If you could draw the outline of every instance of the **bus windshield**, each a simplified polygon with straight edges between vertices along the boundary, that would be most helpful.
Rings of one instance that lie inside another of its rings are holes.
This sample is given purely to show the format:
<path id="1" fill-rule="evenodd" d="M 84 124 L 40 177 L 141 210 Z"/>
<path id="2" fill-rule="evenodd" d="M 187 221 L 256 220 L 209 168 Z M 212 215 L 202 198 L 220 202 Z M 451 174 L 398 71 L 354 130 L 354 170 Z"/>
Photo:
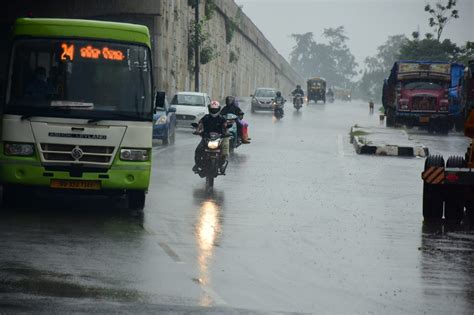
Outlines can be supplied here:
<path id="1" fill-rule="evenodd" d="M 143 46 L 93 40 L 47 39 L 26 39 L 16 41 L 13 48 L 10 79 L 4 112 L 11 114 L 45 116 L 104 119 L 137 120 L 152 120 L 151 69 L 149 50 Z"/>

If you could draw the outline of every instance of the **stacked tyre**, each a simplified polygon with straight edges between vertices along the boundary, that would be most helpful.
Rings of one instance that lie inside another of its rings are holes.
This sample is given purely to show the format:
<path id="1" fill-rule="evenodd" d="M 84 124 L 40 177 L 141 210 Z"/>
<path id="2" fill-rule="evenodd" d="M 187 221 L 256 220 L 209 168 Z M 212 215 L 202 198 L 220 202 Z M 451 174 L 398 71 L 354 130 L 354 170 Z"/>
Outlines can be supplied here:
<path id="1" fill-rule="evenodd" d="M 451 185 L 430 184 L 425 181 L 423 185 L 423 216 L 425 221 L 430 222 L 434 222 L 441 221 L 443 217 L 443 211 L 446 222 L 459 223 L 463 218 L 465 204 L 463 186 Z M 449 157 L 445 164 L 443 157 L 439 155 L 434 155 L 426 158 L 424 170 L 426 171 L 431 167 L 462 168 L 467 166 L 464 158 L 460 156 L 453 156 Z"/>
<path id="2" fill-rule="evenodd" d="M 443 198 L 439 189 L 442 186 L 438 185 L 429 184 L 424 181 L 423 186 L 423 214 L 424 220 L 429 222 L 436 221 L 441 221 L 443 214 Z M 438 155 L 430 155 L 425 161 L 424 171 L 425 171 L 432 167 L 444 167 L 444 160 L 442 156 Z"/>

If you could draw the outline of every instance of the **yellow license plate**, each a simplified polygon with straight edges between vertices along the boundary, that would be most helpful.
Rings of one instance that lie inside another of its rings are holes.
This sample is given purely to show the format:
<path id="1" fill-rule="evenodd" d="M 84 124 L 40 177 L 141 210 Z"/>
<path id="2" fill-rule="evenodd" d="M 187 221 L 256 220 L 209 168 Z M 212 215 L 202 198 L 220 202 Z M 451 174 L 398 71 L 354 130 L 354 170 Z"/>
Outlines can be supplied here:
<path id="1" fill-rule="evenodd" d="M 428 123 L 430 119 L 429 117 L 420 117 L 419 119 L 420 123 Z"/>
<path id="2" fill-rule="evenodd" d="M 50 187 L 52 188 L 59 189 L 70 189 L 91 190 L 99 190 L 101 189 L 101 185 L 100 181 L 94 181 L 72 180 L 56 180 L 52 179 L 50 183 Z"/>

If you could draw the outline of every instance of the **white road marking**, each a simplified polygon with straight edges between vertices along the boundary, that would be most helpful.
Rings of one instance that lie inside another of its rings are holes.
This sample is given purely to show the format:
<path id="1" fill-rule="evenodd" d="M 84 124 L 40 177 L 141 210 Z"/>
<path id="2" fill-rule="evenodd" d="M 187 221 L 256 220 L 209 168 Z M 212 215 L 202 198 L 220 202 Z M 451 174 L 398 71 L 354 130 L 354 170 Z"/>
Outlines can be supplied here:
<path id="1" fill-rule="evenodd" d="M 340 133 L 337 138 L 338 152 L 339 156 L 343 157 L 344 155 L 343 138 L 343 137 Z"/>
<path id="2" fill-rule="evenodd" d="M 158 244 L 167 255 L 174 261 L 179 264 L 184 264 L 184 263 L 180 258 L 176 252 L 167 244 L 159 240 L 157 242 Z M 149 228 L 143 225 L 142 224 L 143 229 L 149 234 L 154 236 L 158 236 L 159 235 Z"/>
<path id="3" fill-rule="evenodd" d="M 224 306 L 228 304 L 210 287 L 205 285 L 201 285 L 202 290 L 214 301 L 216 305 Z"/>

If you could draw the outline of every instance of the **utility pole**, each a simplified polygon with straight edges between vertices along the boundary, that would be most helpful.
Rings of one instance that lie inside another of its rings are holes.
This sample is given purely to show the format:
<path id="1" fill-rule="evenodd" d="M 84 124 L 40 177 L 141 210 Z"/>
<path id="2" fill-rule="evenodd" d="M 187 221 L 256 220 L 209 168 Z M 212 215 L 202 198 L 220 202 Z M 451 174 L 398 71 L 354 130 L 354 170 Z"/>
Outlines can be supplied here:
<path id="1" fill-rule="evenodd" d="M 201 36 L 199 26 L 199 0 L 195 0 L 195 41 L 194 45 L 195 65 L 194 74 L 195 78 L 195 91 L 199 93 L 200 87 L 199 77 L 200 71 L 200 38 Z"/>

